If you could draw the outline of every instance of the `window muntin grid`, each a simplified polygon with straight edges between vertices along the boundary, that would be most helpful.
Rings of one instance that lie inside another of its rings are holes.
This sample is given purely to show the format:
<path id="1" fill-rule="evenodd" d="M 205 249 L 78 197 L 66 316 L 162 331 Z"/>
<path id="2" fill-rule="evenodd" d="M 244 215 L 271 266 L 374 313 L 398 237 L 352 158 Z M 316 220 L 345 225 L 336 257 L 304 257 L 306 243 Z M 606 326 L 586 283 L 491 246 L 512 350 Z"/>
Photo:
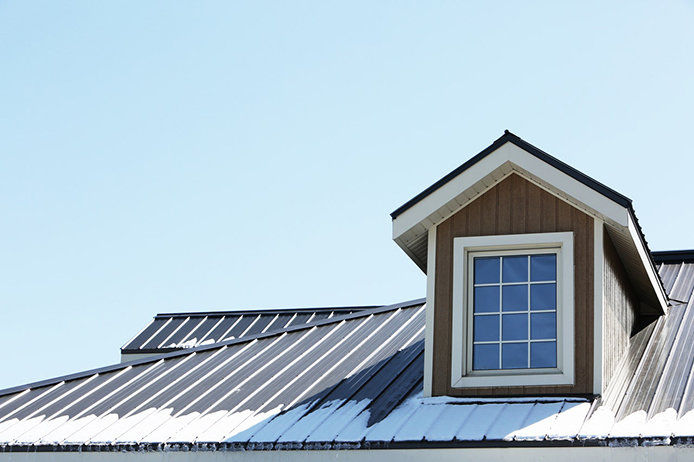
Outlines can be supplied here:
<path id="1" fill-rule="evenodd" d="M 557 252 L 531 252 L 518 254 L 483 256 L 473 256 L 472 287 L 472 371 L 481 371 L 531 369 L 549 369 L 557 367 Z"/>

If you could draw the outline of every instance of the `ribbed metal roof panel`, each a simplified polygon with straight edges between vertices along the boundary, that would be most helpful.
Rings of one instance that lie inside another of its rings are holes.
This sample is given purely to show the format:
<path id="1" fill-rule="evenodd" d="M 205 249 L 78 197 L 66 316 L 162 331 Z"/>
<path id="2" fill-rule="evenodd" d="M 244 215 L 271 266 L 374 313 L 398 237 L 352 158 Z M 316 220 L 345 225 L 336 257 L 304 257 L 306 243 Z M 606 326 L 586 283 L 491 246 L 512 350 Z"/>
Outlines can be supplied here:
<path id="1" fill-rule="evenodd" d="M 354 307 L 320 308 L 306 308 L 275 310 L 264 310 L 213 312 L 171 313 L 159 314 L 136 336 L 120 349 L 122 354 L 165 353 L 181 349 L 214 344 L 229 340 L 242 338 L 302 325 L 308 323 L 374 308 L 377 306 L 358 306 Z"/>
<path id="2" fill-rule="evenodd" d="M 294 327 L 288 325 L 297 313 L 275 313 L 260 324 L 262 332 L 240 339 L 186 350 L 0 392 L 0 441 L 5 448 L 36 444 L 61 445 L 198 444 L 224 442 L 247 449 L 379 447 L 395 444 L 496 444 L 614 438 L 667 438 L 671 436 L 694 436 L 694 373 L 694 324 L 691 265 L 674 262 L 660 265 L 672 294 L 688 295 L 688 304 L 674 302 L 667 315 L 656 319 L 636 333 L 598 408 L 591 412 L 591 400 L 573 397 L 519 398 L 422 398 L 424 307 L 420 301 L 329 318 L 324 312 L 309 316 Z M 209 315 L 199 316 L 187 338 L 229 334 L 235 330 L 249 331 L 259 322 L 259 313 L 245 313 L 232 320 L 228 313 L 213 322 Z M 190 313 L 165 320 L 135 337 L 150 341 L 175 319 L 183 321 L 192 317 Z M 284 330 L 272 332 L 268 327 L 275 323 Z"/>
<path id="3" fill-rule="evenodd" d="M 689 421 L 694 409 L 694 321 L 694 266 L 687 260 L 680 262 L 671 258 L 659 265 L 659 271 L 672 303 L 666 316 L 654 320 L 631 338 L 630 346 L 604 396 L 600 406 L 590 418 L 585 427 L 588 434 L 614 438 L 668 438 L 672 436 L 693 436 L 694 428 Z"/>
<path id="4" fill-rule="evenodd" d="M 58 379 L 0 397 L 0 441 L 6 445 L 29 444 L 127 444 L 230 441 L 252 448 L 414 441 L 440 441 L 446 438 L 474 438 L 468 426 L 494 413 L 478 411 L 499 408 L 498 419 L 490 421 L 478 438 L 545 440 L 569 402 L 588 402 L 580 399 L 522 400 L 481 404 L 462 399 L 422 398 L 424 306 L 419 302 L 329 320 L 247 340 L 194 349 L 88 373 L 66 380 Z"/>
<path id="5" fill-rule="evenodd" d="M 678 272 L 678 274 L 669 295 L 671 299 L 683 302 L 689 301 L 694 290 L 694 264 L 688 263 L 683 263 Z"/>

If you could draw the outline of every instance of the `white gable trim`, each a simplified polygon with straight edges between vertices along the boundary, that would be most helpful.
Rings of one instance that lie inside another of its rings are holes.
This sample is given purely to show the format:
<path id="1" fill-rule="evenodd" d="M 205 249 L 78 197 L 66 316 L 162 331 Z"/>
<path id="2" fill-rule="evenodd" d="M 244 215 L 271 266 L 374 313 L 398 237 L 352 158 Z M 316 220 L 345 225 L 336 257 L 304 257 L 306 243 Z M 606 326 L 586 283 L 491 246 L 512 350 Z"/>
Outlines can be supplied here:
<path id="1" fill-rule="evenodd" d="M 397 239 L 408 231 L 422 222 L 429 225 L 439 223 L 455 211 L 448 204 L 452 202 L 460 206 L 467 202 L 463 197 L 483 192 L 514 170 L 524 172 L 542 184 L 546 184 L 556 191 L 560 191 L 591 209 L 593 215 L 597 215 L 620 226 L 627 226 L 629 222 L 629 213 L 625 208 L 591 188 L 512 143 L 508 141 L 500 147 L 430 194 L 393 219 L 393 239 Z"/>

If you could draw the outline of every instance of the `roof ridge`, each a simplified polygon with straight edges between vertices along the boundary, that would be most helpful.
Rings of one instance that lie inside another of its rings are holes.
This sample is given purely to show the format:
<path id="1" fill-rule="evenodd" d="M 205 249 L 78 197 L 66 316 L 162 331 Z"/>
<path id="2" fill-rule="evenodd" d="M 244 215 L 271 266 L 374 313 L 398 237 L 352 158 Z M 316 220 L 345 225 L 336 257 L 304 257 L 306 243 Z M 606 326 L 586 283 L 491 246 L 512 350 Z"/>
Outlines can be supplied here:
<path id="1" fill-rule="evenodd" d="M 681 250 L 674 250 L 652 251 L 651 255 L 655 263 L 694 263 L 694 249 L 683 249 Z"/>
<path id="2" fill-rule="evenodd" d="M 220 315 L 218 316 L 231 315 L 256 314 L 271 314 L 297 312 L 332 311 L 366 310 L 370 309 L 379 308 L 385 305 L 357 305 L 353 306 L 325 307 L 281 308 L 254 309 L 232 310 L 221 310 L 199 311 L 167 312 L 157 313 L 155 317 L 191 316 Z"/>
<path id="3" fill-rule="evenodd" d="M 372 309 L 344 315 L 290 327 L 280 330 L 262 333 L 237 339 L 160 354 L 102 367 L 24 384 L 0 390 L 0 397 L 27 389 L 42 387 L 66 381 L 78 379 L 92 375 L 114 371 L 128 367 L 156 362 L 165 359 L 192 354 L 203 351 L 212 350 L 232 345 L 245 343 L 260 339 L 267 338 L 287 333 L 291 333 L 319 326 L 327 325 L 347 320 L 384 313 L 403 308 L 407 308 L 422 304 L 427 300 L 420 298 Z"/>

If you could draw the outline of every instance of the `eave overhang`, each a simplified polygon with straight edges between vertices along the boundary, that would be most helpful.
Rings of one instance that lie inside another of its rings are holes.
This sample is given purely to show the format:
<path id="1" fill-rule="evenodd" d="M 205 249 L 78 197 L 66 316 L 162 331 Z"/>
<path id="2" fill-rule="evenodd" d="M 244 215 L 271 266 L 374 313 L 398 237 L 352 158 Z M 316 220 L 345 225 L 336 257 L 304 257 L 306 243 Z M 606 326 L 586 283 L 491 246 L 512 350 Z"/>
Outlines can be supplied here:
<path id="1" fill-rule="evenodd" d="M 641 229 L 636 218 L 630 199 L 575 169 L 507 131 L 488 147 L 396 210 L 391 214 L 393 226 L 393 239 L 426 274 L 427 262 L 427 236 L 429 231 L 477 198 L 502 180 L 514 173 L 519 175 L 604 223 L 607 231 L 612 239 L 636 290 L 646 305 L 644 309 L 646 313 L 661 314 L 666 311 L 668 301 Z"/>

